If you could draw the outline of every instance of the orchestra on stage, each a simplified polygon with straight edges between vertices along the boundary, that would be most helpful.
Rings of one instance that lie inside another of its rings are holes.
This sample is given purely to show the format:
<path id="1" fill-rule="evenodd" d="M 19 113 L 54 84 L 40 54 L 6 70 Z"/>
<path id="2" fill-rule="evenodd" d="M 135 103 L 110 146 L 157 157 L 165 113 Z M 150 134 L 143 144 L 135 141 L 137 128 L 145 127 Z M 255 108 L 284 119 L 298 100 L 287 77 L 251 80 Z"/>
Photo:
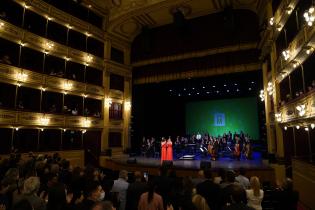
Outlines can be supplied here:
<path id="1" fill-rule="evenodd" d="M 251 140 L 248 134 L 244 134 L 243 132 L 233 134 L 229 131 L 221 136 L 213 136 L 207 133 L 201 134 L 199 133 L 191 135 L 183 136 L 177 136 L 173 142 L 171 137 L 166 138 L 162 137 L 158 141 L 155 137 L 145 138 L 144 136 L 141 147 L 141 152 L 143 156 L 148 157 L 161 158 L 161 162 L 165 160 L 173 160 L 173 154 L 176 159 L 181 156 L 188 155 L 200 155 L 204 157 L 210 156 L 211 160 L 216 160 L 220 157 L 224 156 L 228 156 L 233 158 L 237 160 L 244 159 L 252 159 L 252 147 Z"/>

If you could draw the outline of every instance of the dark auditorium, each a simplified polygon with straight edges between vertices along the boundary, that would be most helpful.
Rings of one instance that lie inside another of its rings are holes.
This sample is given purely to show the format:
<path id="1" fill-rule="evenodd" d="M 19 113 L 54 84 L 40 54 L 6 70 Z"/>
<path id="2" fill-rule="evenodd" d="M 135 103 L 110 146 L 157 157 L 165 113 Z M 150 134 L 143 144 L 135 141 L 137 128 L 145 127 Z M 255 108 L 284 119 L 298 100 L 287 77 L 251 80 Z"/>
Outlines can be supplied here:
<path id="1" fill-rule="evenodd" d="M 315 0 L 0 0 L 0 210 L 315 210 L 315 69 Z"/>

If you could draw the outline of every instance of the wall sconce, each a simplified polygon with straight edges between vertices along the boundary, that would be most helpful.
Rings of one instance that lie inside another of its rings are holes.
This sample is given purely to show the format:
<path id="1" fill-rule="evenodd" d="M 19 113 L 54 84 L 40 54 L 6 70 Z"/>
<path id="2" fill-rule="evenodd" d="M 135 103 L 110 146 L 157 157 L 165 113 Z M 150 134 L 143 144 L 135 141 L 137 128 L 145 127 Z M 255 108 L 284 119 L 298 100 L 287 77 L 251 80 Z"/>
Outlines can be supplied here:
<path id="1" fill-rule="evenodd" d="M 286 127 L 285 125 L 284 130 L 287 130 L 287 126 Z"/>
<path id="2" fill-rule="evenodd" d="M 3 28 L 4 24 L 3 22 L 0 22 L 0 28 Z"/>
<path id="3" fill-rule="evenodd" d="M 286 9 L 286 13 L 290 15 L 292 13 L 293 9 L 291 6 L 288 6 Z"/>
<path id="4" fill-rule="evenodd" d="M 309 55 L 314 51 L 314 48 L 310 46 L 309 46 L 307 47 L 306 48 L 306 54 Z"/>
<path id="5" fill-rule="evenodd" d="M 92 62 L 93 58 L 91 55 L 87 55 L 86 58 L 86 62 L 88 63 Z"/>
<path id="6" fill-rule="evenodd" d="M 299 112 L 299 116 L 304 116 L 306 112 L 305 109 L 305 104 L 300 105 L 296 106 L 296 108 Z"/>
<path id="7" fill-rule="evenodd" d="M 274 25 L 274 17 L 271 17 L 269 20 L 269 25 L 272 26 Z"/>
<path id="8" fill-rule="evenodd" d="M 47 126 L 49 124 L 50 120 L 48 117 L 44 116 L 43 116 L 39 118 L 39 123 L 42 125 Z"/>
<path id="9" fill-rule="evenodd" d="M 288 60 L 290 57 L 290 51 L 289 50 L 285 50 L 281 52 L 283 53 L 282 54 L 284 58 L 284 60 Z"/>
<path id="10" fill-rule="evenodd" d="M 72 29 L 73 28 L 70 24 L 66 24 L 66 26 L 68 29 Z"/>
<path id="11" fill-rule="evenodd" d="M 85 132 L 86 134 L 86 130 L 85 129 L 81 131 L 83 135 Z"/>
<path id="12" fill-rule="evenodd" d="M 44 93 L 46 90 L 46 88 L 45 87 L 41 87 L 41 89 Z"/>
<path id="13" fill-rule="evenodd" d="M 131 102 L 129 101 L 127 101 L 124 103 L 125 107 L 126 110 L 130 110 L 131 108 Z"/>
<path id="14" fill-rule="evenodd" d="M 270 82 L 268 82 L 267 91 L 269 96 L 270 94 L 270 97 L 273 93 L 273 88 L 274 90 L 272 83 Z"/>
<path id="15" fill-rule="evenodd" d="M 67 81 L 65 81 L 63 85 L 64 89 L 69 90 L 71 90 L 73 86 L 73 84 L 71 82 Z"/>
<path id="16" fill-rule="evenodd" d="M 309 131 L 309 128 L 307 127 L 305 127 L 305 131 Z"/>
<path id="17" fill-rule="evenodd" d="M 87 95 L 86 94 L 82 94 L 82 97 L 87 98 Z"/>
<path id="18" fill-rule="evenodd" d="M 300 129 L 300 126 L 298 125 L 297 124 L 296 129 Z"/>
<path id="19" fill-rule="evenodd" d="M 45 45 L 45 49 L 49 50 L 53 49 L 54 45 L 54 43 L 50 42 L 46 42 Z"/>
<path id="20" fill-rule="evenodd" d="M 23 72 L 20 72 L 16 74 L 16 79 L 21 82 L 25 82 L 27 80 L 28 76 L 27 74 Z"/>
<path id="21" fill-rule="evenodd" d="M 17 131 L 20 129 L 17 127 L 14 129 Z"/>
<path id="22" fill-rule="evenodd" d="M 311 125 L 312 130 L 313 129 L 315 128 L 315 124 L 313 122 Z"/>
<path id="23" fill-rule="evenodd" d="M 276 112 L 275 117 L 277 121 L 277 122 L 281 122 L 282 120 L 282 114 L 281 113 L 277 113 Z"/>
<path id="24" fill-rule="evenodd" d="M 264 102 L 265 97 L 264 90 L 260 90 L 260 92 L 259 96 L 262 102 L 263 100 Z"/>
<path id="25" fill-rule="evenodd" d="M 85 118 L 82 122 L 83 127 L 90 127 L 91 125 L 91 120 L 86 119 Z"/>
<path id="26" fill-rule="evenodd" d="M 110 98 L 105 98 L 105 105 L 106 107 L 110 107 L 112 103 L 112 99 Z"/>
<path id="27" fill-rule="evenodd" d="M 308 26 L 312 26 L 315 19 L 314 14 L 313 16 L 314 11 L 314 7 L 312 6 L 304 13 L 303 17 L 304 16 L 306 23 L 307 21 Z"/>

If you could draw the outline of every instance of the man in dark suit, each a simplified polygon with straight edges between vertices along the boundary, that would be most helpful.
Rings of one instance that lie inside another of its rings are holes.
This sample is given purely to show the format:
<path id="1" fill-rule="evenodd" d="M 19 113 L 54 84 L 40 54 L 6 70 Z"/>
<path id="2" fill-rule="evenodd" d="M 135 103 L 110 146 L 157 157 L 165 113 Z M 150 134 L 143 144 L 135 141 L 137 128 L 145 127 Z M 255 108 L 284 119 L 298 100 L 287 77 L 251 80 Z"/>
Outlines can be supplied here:
<path id="1" fill-rule="evenodd" d="M 218 197 L 220 194 L 220 186 L 212 181 L 212 175 L 210 169 L 206 169 L 204 172 L 204 177 L 205 175 L 206 180 L 198 184 L 197 183 L 196 189 L 198 194 L 199 194 L 205 198 L 211 210 L 217 210 L 218 208 Z"/>
<path id="2" fill-rule="evenodd" d="M 244 197 L 245 191 L 242 187 L 242 186 L 237 184 L 233 184 L 229 186 L 230 188 L 231 203 L 227 203 L 226 206 L 223 207 L 222 210 L 255 210 L 252 208 L 247 206 L 245 202 L 244 204 Z"/>
<path id="3" fill-rule="evenodd" d="M 148 187 L 147 183 L 142 181 L 143 179 L 142 173 L 140 171 L 136 171 L 134 175 L 135 177 L 135 182 L 130 184 L 128 187 L 127 192 L 127 196 L 126 207 L 131 210 L 137 210 L 138 208 L 138 204 L 141 194 L 148 191 Z"/>

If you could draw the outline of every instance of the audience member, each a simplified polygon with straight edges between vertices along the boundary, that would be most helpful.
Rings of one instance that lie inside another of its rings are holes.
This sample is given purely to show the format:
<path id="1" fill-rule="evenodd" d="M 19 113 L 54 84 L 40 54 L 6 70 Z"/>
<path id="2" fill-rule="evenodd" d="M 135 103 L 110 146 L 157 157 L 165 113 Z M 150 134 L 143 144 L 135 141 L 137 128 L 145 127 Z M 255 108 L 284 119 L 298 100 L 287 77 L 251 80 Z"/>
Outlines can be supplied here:
<path id="1" fill-rule="evenodd" d="M 102 187 L 98 181 L 88 181 L 85 188 L 85 196 L 82 202 L 78 204 L 78 208 L 76 209 L 83 210 L 91 209 L 94 204 L 99 201 L 103 201 L 105 194 L 102 188 Z"/>
<path id="2" fill-rule="evenodd" d="M 108 201 L 103 201 L 105 202 L 100 202 L 96 203 L 92 209 L 93 210 L 116 210 L 113 205 L 112 202 Z"/>
<path id="3" fill-rule="evenodd" d="M 138 210 L 164 210 L 163 204 L 163 200 L 161 196 L 155 192 L 156 188 L 156 183 L 152 182 L 154 181 L 149 181 L 149 191 L 144 193 L 140 196 L 140 198 L 138 206 Z"/>
<path id="4" fill-rule="evenodd" d="M 119 210 L 125 210 L 126 204 L 126 197 L 127 191 L 129 184 L 127 181 L 128 179 L 128 172 L 125 170 L 121 170 L 119 174 L 119 178 L 116 180 L 115 180 L 111 191 L 117 194 L 118 199 L 119 203 Z"/>
<path id="5" fill-rule="evenodd" d="M 143 193 L 147 192 L 148 188 L 147 184 L 141 180 L 143 180 L 143 178 L 142 174 L 140 171 L 136 171 L 134 175 L 135 177 L 135 182 L 130 184 L 127 190 L 127 197 L 126 206 L 127 206 L 129 210 L 137 210 L 138 208 L 138 202 L 140 198 L 140 197 Z"/>
<path id="6" fill-rule="evenodd" d="M 206 180 L 203 182 L 199 183 L 196 187 L 197 193 L 204 197 L 206 200 L 211 210 L 215 210 L 218 209 L 218 203 L 217 203 L 220 193 L 220 186 L 212 181 L 212 174 L 210 169 L 208 169 L 204 171 L 204 172 Z"/>
<path id="7" fill-rule="evenodd" d="M 293 183 L 291 179 L 289 178 L 287 178 L 284 182 L 281 187 L 279 187 L 275 193 L 275 195 L 276 205 L 275 210 L 280 210 L 284 209 L 289 210 L 297 210 L 297 204 L 299 199 L 299 195 L 297 191 L 293 190 Z"/>
<path id="8" fill-rule="evenodd" d="M 262 202 L 264 196 L 264 192 L 260 187 L 260 185 L 259 178 L 255 176 L 250 178 L 250 187 L 251 189 L 246 190 L 247 204 L 249 206 L 255 209 L 256 210 L 262 210 L 261 202 Z"/>
<path id="9" fill-rule="evenodd" d="M 250 186 L 249 179 L 245 176 L 246 172 L 245 168 L 241 167 L 239 171 L 239 175 L 234 179 L 241 184 L 246 191 L 247 188 L 248 190 Z"/>
<path id="10" fill-rule="evenodd" d="M 231 190 L 230 189 L 231 202 L 227 203 L 222 209 L 223 210 L 254 210 L 254 209 L 246 205 L 246 203 L 244 203 L 243 197 L 245 193 L 245 191 L 241 185 L 232 184 L 230 188 Z"/>

